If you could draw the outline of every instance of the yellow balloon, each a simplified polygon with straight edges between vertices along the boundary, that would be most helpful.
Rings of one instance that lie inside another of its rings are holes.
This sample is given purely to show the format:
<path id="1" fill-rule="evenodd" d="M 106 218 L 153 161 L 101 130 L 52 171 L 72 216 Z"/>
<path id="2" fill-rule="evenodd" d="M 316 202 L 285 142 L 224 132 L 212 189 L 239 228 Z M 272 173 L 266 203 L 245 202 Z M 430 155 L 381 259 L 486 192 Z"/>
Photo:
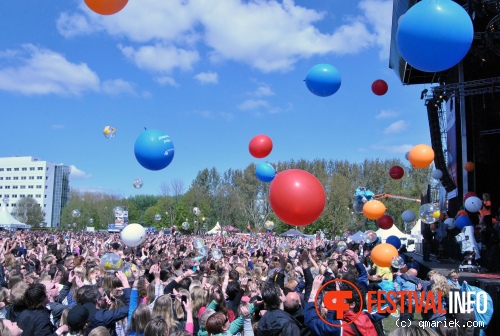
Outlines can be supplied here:
<path id="1" fill-rule="evenodd" d="M 439 219 L 440 215 L 440 211 L 438 210 L 434 212 L 431 216 L 436 219 Z"/>

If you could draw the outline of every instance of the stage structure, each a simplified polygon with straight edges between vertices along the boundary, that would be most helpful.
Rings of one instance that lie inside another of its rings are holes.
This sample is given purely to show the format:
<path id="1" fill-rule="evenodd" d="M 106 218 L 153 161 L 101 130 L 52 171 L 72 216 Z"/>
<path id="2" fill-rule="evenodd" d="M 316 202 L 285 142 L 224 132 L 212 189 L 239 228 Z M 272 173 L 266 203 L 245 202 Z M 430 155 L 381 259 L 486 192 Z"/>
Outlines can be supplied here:
<path id="1" fill-rule="evenodd" d="M 436 86 L 424 89 L 420 97 L 426 103 L 432 146 L 436 154 L 435 161 L 436 167 L 444 172 L 441 182 L 448 195 L 450 212 L 455 213 L 462 204 L 463 194 L 469 191 L 474 191 L 479 195 L 486 192 L 491 195 L 493 203 L 500 204 L 500 154 L 500 79 L 500 0 L 456 0 L 469 14 L 474 26 L 474 38 L 471 49 L 462 61 L 456 66 L 448 70 L 437 73 L 428 73 L 414 69 L 402 58 L 399 52 L 396 38 L 399 18 L 418 1 L 412 0 L 393 0 L 391 48 L 389 67 L 395 70 L 403 85 L 424 84 L 437 84 Z M 469 161 L 474 162 L 475 170 L 471 172 L 464 171 L 463 165 Z"/>

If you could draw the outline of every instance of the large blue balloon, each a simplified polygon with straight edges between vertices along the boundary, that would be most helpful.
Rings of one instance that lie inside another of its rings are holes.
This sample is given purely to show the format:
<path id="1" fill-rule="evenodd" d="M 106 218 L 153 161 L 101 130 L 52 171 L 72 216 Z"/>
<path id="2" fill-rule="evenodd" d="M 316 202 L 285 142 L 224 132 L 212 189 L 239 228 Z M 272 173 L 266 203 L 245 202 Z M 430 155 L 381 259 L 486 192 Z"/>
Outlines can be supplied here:
<path id="1" fill-rule="evenodd" d="M 134 152 L 137 160 L 144 168 L 155 171 L 160 170 L 168 166 L 172 162 L 174 155 L 174 147 L 170 137 L 161 131 L 152 129 L 144 131 L 136 140 L 134 148 Z"/>
<path id="2" fill-rule="evenodd" d="M 257 166 L 256 171 L 256 175 L 259 180 L 263 182 L 271 182 L 274 178 L 276 174 L 275 169 L 273 166 L 267 163 L 262 163 Z"/>
<path id="3" fill-rule="evenodd" d="M 459 216 L 456 220 L 455 222 L 457 227 L 461 230 L 465 227 L 468 226 L 473 226 L 473 224 L 468 216 Z"/>
<path id="4" fill-rule="evenodd" d="M 327 64 L 318 64 L 310 69 L 305 79 L 306 85 L 310 92 L 318 96 L 322 97 L 326 97 L 332 95 L 338 91 L 341 85 L 341 77 L 339 72 L 336 68 L 331 65 Z"/>
<path id="5" fill-rule="evenodd" d="M 408 223 L 413 222 L 416 218 L 416 216 L 414 212 L 410 210 L 405 210 L 402 214 L 402 216 L 401 216 L 404 222 Z"/>
<path id="6" fill-rule="evenodd" d="M 386 242 L 387 243 L 393 246 L 397 249 L 398 249 L 398 251 L 401 246 L 401 242 L 400 238 L 394 235 L 390 235 L 392 236 L 387 237 Z"/>
<path id="7" fill-rule="evenodd" d="M 402 18 L 397 31 L 397 44 L 403 59 L 413 67 L 419 70 L 429 72 L 437 72 L 447 70 L 460 62 L 468 52 L 472 44 L 474 33 L 472 21 L 468 13 L 458 4 L 451 0 L 423 0 L 411 7 Z"/>

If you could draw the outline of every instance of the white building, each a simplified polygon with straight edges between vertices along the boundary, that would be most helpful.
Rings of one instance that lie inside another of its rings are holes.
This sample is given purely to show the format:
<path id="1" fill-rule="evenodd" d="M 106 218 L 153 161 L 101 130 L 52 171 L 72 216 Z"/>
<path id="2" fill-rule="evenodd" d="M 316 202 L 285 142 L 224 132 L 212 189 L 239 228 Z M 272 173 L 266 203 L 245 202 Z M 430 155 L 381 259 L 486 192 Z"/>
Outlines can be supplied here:
<path id="1" fill-rule="evenodd" d="M 31 197 L 35 199 L 41 207 L 45 214 L 45 222 L 42 226 L 53 227 L 59 227 L 62 208 L 69 202 L 70 193 L 69 182 L 70 167 L 63 165 L 41 160 L 30 156 L 26 157 L 18 157 L 0 158 L 0 199 L 9 198 L 9 204 L 4 204 L 1 202 L 0 206 L 9 206 L 10 213 L 21 198 L 27 197 Z"/>

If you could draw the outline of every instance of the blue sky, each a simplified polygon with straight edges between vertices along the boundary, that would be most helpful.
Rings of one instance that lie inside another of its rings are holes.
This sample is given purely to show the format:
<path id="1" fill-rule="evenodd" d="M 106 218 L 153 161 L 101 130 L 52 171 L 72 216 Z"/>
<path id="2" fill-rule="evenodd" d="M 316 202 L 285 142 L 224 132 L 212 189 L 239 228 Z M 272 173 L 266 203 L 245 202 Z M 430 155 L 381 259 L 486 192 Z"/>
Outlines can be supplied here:
<path id="1" fill-rule="evenodd" d="M 320 158 L 358 162 L 366 159 L 403 157 L 413 145 L 430 142 L 425 106 L 419 95 L 424 86 L 403 86 L 388 64 L 392 7 L 392 0 L 265 1 L 215 0 L 131 0 L 120 13 L 110 16 L 101 16 L 90 11 L 82 0 L 32 0 L 14 1 L 0 0 L 0 105 L 3 145 L 0 149 L 0 157 L 28 156 L 72 166 L 71 187 L 83 190 L 101 191 L 126 196 L 141 194 L 160 194 L 160 183 L 181 178 L 186 190 L 200 169 L 215 167 L 222 172 L 230 168 L 242 169 L 251 163 Z M 145 128 L 162 130 L 171 137 L 175 148 L 175 157 L 168 167 L 160 171 L 148 171 L 136 162 L 133 150 L 134 142 Z M 311 67 L 322 63 L 332 64 L 341 72 L 342 84 L 338 92 L 327 98 L 317 97 L 308 91 L 303 80 Z M 273 140 L 274 149 L 266 159 L 255 159 L 248 153 L 248 143 L 256 134 L 266 134 Z M 384 79 L 389 85 L 388 94 L 376 97 L 371 91 L 371 83 L 377 79 Z M 101 131 L 108 125 L 117 128 L 116 138 L 106 140 Z M 134 189 L 132 181 L 140 177 L 145 185 L 140 189 Z"/>

